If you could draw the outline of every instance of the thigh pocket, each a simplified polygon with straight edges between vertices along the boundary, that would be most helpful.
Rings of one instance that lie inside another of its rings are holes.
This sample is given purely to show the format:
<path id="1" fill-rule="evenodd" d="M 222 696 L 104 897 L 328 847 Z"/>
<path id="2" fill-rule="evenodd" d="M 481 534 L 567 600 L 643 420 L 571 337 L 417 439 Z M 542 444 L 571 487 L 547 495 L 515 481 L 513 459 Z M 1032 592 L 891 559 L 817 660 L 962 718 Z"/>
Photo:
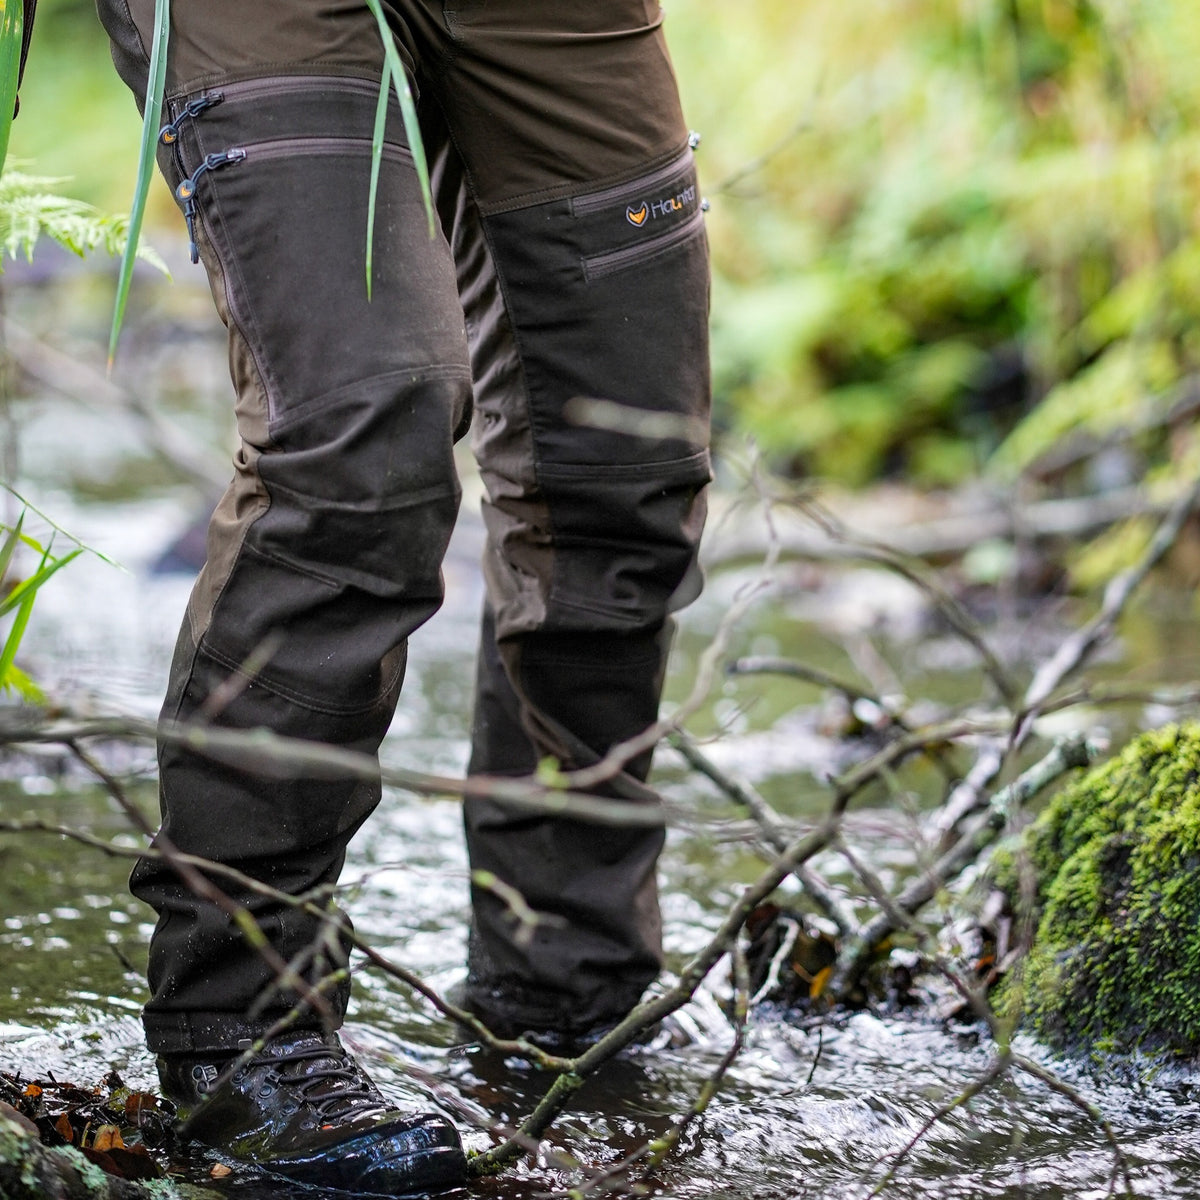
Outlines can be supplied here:
<path id="1" fill-rule="evenodd" d="M 171 137 L 185 179 L 177 196 L 203 230 L 218 262 L 230 316 L 250 348 L 268 397 L 272 430 L 320 397 L 362 379 L 465 360 L 465 341 L 453 270 L 444 240 L 429 237 L 424 207 L 398 112 L 389 114 L 375 210 L 371 297 L 367 294 L 365 253 L 371 168 L 371 144 L 378 85 L 371 80 L 340 77 L 286 76 L 236 82 L 174 103 L 163 137 Z"/>
<path id="2" fill-rule="evenodd" d="M 485 220 L 515 328 L 527 385 L 538 466 L 660 463 L 682 458 L 702 448 L 709 406 L 707 245 L 692 153 L 688 148 L 634 177 L 544 204 L 491 214 Z M 608 400 L 635 410 L 681 417 L 679 434 L 662 435 L 662 423 L 607 423 L 604 429 L 578 423 L 568 405 L 579 398 Z"/>

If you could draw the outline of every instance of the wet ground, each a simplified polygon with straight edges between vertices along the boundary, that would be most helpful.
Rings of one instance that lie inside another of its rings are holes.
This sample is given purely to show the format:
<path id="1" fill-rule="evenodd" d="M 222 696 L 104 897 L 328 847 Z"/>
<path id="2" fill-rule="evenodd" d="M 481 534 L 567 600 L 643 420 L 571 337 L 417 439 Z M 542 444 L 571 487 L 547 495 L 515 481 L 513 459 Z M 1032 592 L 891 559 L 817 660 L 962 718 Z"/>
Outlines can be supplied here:
<path id="1" fill-rule="evenodd" d="M 943 1026 L 928 1007 L 901 1014 L 862 1013 L 814 1028 L 766 1007 L 753 1014 L 746 1047 L 708 1111 L 649 1185 L 653 1196 L 737 1198 L 866 1197 L 925 1124 L 988 1068 L 993 1051 L 973 1028 Z M 40 597 L 22 661 L 53 695 L 75 710 L 153 715 L 190 579 L 153 570 L 164 549 L 205 506 L 204 494 L 145 453 L 142 431 L 90 390 L 68 398 L 41 382 L 11 408 L 19 432 L 18 487 L 73 534 L 122 564 L 121 570 L 91 555 L 74 562 Z M 123 888 L 129 864 L 49 834 L 0 834 L 0 1069 L 94 1084 L 114 1065 L 133 1087 L 155 1085 L 138 1024 L 148 914 Z M 939 1198 L 1100 1197 L 1110 1194 L 1114 1159 L 1099 1124 L 1030 1075 L 1013 1075 L 934 1125 L 899 1166 L 884 1195 Z M 965 703 L 983 693 L 978 672 L 909 590 L 889 582 L 785 567 L 737 631 L 735 652 L 786 655 L 839 670 L 890 668 L 931 706 Z M 464 953 L 467 883 L 456 806 L 391 793 L 351 849 L 345 903 L 373 943 L 441 988 L 458 978 Z M 722 968 L 707 983 L 708 1004 L 693 1005 L 696 1039 L 683 1049 L 653 1050 L 610 1065 L 553 1131 L 540 1159 L 476 1187 L 472 1194 L 521 1200 L 562 1190 L 661 1132 L 684 1112 L 729 1045 L 731 1032 L 716 1010 L 729 987 Z M 426 1102 L 406 1063 L 433 1077 L 438 1099 L 469 1124 L 518 1120 L 548 1083 L 546 1076 L 474 1046 L 397 984 L 363 970 L 345 1036 L 394 1099 Z M 724 680 L 692 723 L 721 764 L 756 782 L 787 816 L 818 814 L 826 796 L 821 778 L 853 755 L 842 714 L 814 688 L 776 680 Z M 459 773 L 465 760 L 475 619 L 480 603 L 474 487 L 469 481 L 463 522 L 447 564 L 447 605 L 414 642 L 406 693 L 384 750 L 389 763 Z M 1105 1115 L 1130 1162 L 1138 1196 L 1192 1198 L 1200 1162 L 1200 1077 L 1124 1064 L 1064 1063 L 1025 1043 L 1020 1049 L 1056 1071 Z M 223 352 L 207 318 L 207 301 L 192 279 L 168 293 L 145 284 L 117 382 L 160 398 L 162 412 L 218 469 L 227 441 Z M 759 871 L 739 814 L 665 750 L 658 758 L 657 783 L 691 817 L 672 831 L 663 865 L 664 914 L 671 967 L 702 945 L 741 886 Z M 58 750 L 5 760 L 0 815 L 64 824 L 130 849 L 139 844 L 123 818 Z M 110 285 L 87 275 L 69 286 L 8 275 L 6 308 L 22 326 L 73 356 L 99 361 L 105 315 L 92 301 Z M 1135 613 L 1105 671 L 1125 678 L 1193 680 L 1200 646 L 1188 607 L 1161 595 Z M 899 781 L 908 803 L 883 809 L 869 796 L 851 821 L 856 840 L 885 881 L 912 867 L 912 826 L 942 783 L 933 769 L 914 765 Z M 714 575 L 704 598 L 685 615 L 669 690 L 673 704 L 685 694 L 697 659 L 754 568 Z M 1049 601 L 997 632 L 998 642 L 1027 659 L 1054 645 L 1078 612 Z M 154 812 L 152 754 L 144 746 L 115 757 L 147 812 Z M 221 1186 L 239 1196 L 278 1200 L 297 1192 L 239 1172 Z M 1166 720 L 1163 712 L 1139 710 L 1102 718 L 1116 730 Z M 554 1164 L 564 1151 L 584 1165 L 577 1173 Z"/>

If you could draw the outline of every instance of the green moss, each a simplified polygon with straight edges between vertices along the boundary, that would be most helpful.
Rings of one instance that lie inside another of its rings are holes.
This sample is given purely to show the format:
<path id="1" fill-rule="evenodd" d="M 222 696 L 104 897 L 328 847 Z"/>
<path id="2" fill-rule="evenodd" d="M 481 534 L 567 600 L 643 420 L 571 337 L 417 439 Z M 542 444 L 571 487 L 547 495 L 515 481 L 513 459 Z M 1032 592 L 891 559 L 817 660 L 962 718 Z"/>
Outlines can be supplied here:
<path id="1" fill-rule="evenodd" d="M 1037 886 L 1035 939 L 1020 980 L 1010 980 L 1001 996 L 1001 1005 L 1023 1004 L 1027 1022 L 1042 1039 L 1059 1048 L 1162 1052 L 1190 1056 L 1200 1055 L 1200 724 L 1169 727 L 1141 735 L 1118 756 L 1061 791 L 1022 840 Z M 1016 857 L 1009 857 L 997 870 L 1003 885 L 1016 895 Z"/>

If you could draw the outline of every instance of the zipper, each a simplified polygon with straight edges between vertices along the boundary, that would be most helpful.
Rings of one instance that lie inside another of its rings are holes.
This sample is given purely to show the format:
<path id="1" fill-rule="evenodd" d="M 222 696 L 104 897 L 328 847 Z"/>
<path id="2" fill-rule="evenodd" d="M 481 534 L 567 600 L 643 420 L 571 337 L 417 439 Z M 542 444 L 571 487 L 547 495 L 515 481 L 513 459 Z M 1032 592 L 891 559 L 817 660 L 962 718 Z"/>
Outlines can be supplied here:
<path id="1" fill-rule="evenodd" d="M 371 149 L 372 141 L 366 138 L 310 136 L 255 143 L 207 155 L 191 175 L 176 188 L 175 194 L 184 205 L 184 214 L 188 230 L 191 262 L 199 262 L 198 247 L 195 237 L 196 193 L 199 180 L 208 172 L 248 160 L 269 160 L 282 157 L 293 157 L 299 154 L 315 155 L 344 153 Z M 382 150 L 383 158 L 411 162 L 411 151 L 406 147 L 393 143 L 384 143 Z"/>
<path id="2" fill-rule="evenodd" d="M 613 273 L 659 252 L 667 250 L 686 240 L 699 230 L 704 222 L 704 212 L 699 210 L 682 223 L 664 233 L 621 249 L 585 257 L 582 261 L 585 275 L 589 281 Z"/>
<path id="3" fill-rule="evenodd" d="M 379 91 L 379 82 L 353 76 L 316 75 L 312 76 L 281 76 L 250 79 L 221 85 L 222 94 L 229 100 L 252 99 L 267 96 L 276 96 L 323 87 L 328 90 L 357 92 L 377 99 Z"/>
<path id="4" fill-rule="evenodd" d="M 201 113 L 219 103 L 224 99 L 224 92 L 213 92 L 203 94 L 187 103 L 176 118 L 159 131 L 159 142 L 164 145 L 173 145 L 178 139 L 180 127 L 186 120 L 193 119 Z"/>
<path id="5" fill-rule="evenodd" d="M 310 135 L 246 144 L 242 149 L 242 158 L 258 160 L 268 160 L 300 154 L 319 155 L 344 154 L 351 151 L 371 151 L 373 139 L 366 137 L 328 136 Z M 384 142 L 382 149 L 382 157 L 411 162 L 412 156 L 409 148 L 398 143 Z"/>
<path id="6" fill-rule="evenodd" d="M 211 153 L 204 159 L 190 176 L 181 182 L 175 190 L 176 197 L 184 203 L 184 214 L 188 229 L 190 257 L 193 264 L 200 260 L 195 235 L 196 205 L 195 201 L 196 191 L 200 178 L 206 173 L 234 163 L 240 162 L 246 158 L 246 150 L 241 148 L 233 148 L 226 151 Z"/>
<path id="7" fill-rule="evenodd" d="M 581 216 L 605 209 L 631 197 L 635 199 L 644 192 L 650 191 L 680 175 L 691 164 L 693 156 L 690 145 L 673 160 L 647 175 L 594 192 L 572 198 L 571 207 L 573 216 Z"/>

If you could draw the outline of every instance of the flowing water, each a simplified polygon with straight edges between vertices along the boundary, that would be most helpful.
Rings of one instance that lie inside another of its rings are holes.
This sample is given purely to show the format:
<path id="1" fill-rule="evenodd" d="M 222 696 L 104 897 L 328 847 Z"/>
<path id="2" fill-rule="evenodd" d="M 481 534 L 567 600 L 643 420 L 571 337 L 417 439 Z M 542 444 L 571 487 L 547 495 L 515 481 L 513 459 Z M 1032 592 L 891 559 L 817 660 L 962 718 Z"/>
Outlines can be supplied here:
<path id="1" fill-rule="evenodd" d="M 884 1195 L 939 1198 L 1100 1197 L 1111 1193 L 1115 1161 L 1100 1122 L 1030 1074 L 1015 1073 L 934 1121 L 993 1062 L 993 1049 L 977 1028 L 941 1022 L 932 1004 L 900 1012 L 861 1012 L 814 1027 L 764 1005 L 752 1015 L 745 1045 L 712 1104 L 649 1183 L 649 1194 L 674 1197 L 866 1197 L 895 1164 Z M 40 596 L 24 657 L 27 668 L 75 710 L 153 715 L 190 580 L 150 568 L 201 502 L 145 457 L 137 431 L 116 414 L 40 389 L 20 406 L 20 486 L 64 527 L 121 563 L 122 570 L 90 555 L 75 562 Z M 134 1087 L 156 1084 L 138 1021 L 149 914 L 124 891 L 129 862 L 47 833 L 0 834 L 0 1069 L 96 1085 L 112 1066 Z M 465 863 L 455 805 L 390 793 L 351 849 L 344 902 L 372 944 L 442 989 L 461 974 L 467 916 Z M 847 671 L 846 637 L 860 665 L 881 654 L 930 705 L 964 701 L 981 693 L 979 673 L 954 640 L 926 624 L 921 603 L 907 590 L 851 575 L 823 579 L 789 567 L 737 631 L 737 652 L 783 654 Z M 689 1010 L 695 1038 L 686 1047 L 631 1053 L 588 1083 L 534 1160 L 472 1188 L 472 1195 L 522 1200 L 563 1190 L 660 1134 L 685 1112 L 729 1046 L 733 1034 L 717 1009 L 729 986 L 721 968 Z M 547 1086 L 547 1076 L 471 1044 L 403 987 L 364 969 L 344 1037 L 396 1100 L 426 1104 L 429 1088 L 457 1117 L 474 1147 L 489 1145 L 488 1122 L 517 1122 Z M 694 722 L 698 732 L 722 731 L 710 751 L 723 765 L 754 781 L 788 817 L 813 817 L 825 800 L 820 777 L 848 760 L 843 718 L 813 689 L 776 680 L 723 681 Z M 469 502 L 446 569 L 447 605 L 414 641 L 406 693 L 384 750 L 386 762 L 425 770 L 461 772 L 465 758 L 475 620 L 481 597 L 475 567 L 480 527 Z M 1068 1083 L 1106 1118 L 1127 1157 L 1138 1196 L 1193 1197 L 1200 1160 L 1200 1076 L 1130 1064 L 1066 1062 L 1024 1042 L 1019 1048 Z M 672 969 L 705 942 L 738 892 L 761 869 L 740 814 L 663 750 L 656 782 L 687 818 L 673 828 L 661 869 L 666 938 Z M 167 311 L 143 315 L 133 329 L 137 386 L 167 397 L 173 420 L 204 446 L 223 440 L 221 358 L 194 292 L 181 288 Z M 78 829 L 128 850 L 139 844 L 125 820 L 61 749 L 7 755 L 0 785 L 0 819 L 27 818 Z M 1194 679 L 1199 645 L 1189 616 L 1162 599 L 1128 622 L 1109 671 L 1155 679 Z M 933 768 L 914 765 L 900 779 L 909 802 L 884 808 L 871 796 L 851 820 L 855 841 L 886 883 L 911 867 L 917 813 L 942 784 Z M 683 621 L 669 693 L 678 704 L 705 646 L 751 572 L 719 574 Z M 6 298 L 13 316 L 95 356 L 103 316 L 62 321 L 62 292 L 28 281 Z M 108 750 L 147 813 L 155 811 L 152 752 L 144 747 Z M 1072 613 L 1049 607 L 1011 640 L 1028 656 L 1055 644 Z M 298 1191 L 237 1172 L 222 1190 L 258 1200 L 296 1195 Z M 1165 713 L 1138 711 L 1121 719 L 1136 725 L 1166 719 Z"/>

